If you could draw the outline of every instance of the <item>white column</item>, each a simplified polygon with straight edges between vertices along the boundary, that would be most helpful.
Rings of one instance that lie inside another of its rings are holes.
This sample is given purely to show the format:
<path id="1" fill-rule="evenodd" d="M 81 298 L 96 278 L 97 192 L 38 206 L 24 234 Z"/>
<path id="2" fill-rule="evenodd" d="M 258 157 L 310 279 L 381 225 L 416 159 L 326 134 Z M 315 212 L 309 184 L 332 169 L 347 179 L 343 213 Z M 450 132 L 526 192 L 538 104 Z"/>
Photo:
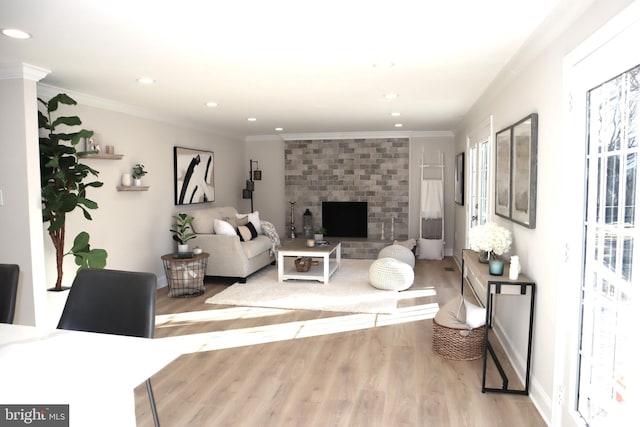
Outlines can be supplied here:
<path id="1" fill-rule="evenodd" d="M 0 136 L 0 233 L 3 243 L 0 247 L 0 263 L 18 264 L 20 268 L 20 279 L 14 323 L 29 325 L 40 325 L 47 321 L 48 317 L 46 290 L 44 244 L 44 230 L 41 213 L 37 104 L 37 82 L 50 72 L 27 64 L 0 64 Z"/>

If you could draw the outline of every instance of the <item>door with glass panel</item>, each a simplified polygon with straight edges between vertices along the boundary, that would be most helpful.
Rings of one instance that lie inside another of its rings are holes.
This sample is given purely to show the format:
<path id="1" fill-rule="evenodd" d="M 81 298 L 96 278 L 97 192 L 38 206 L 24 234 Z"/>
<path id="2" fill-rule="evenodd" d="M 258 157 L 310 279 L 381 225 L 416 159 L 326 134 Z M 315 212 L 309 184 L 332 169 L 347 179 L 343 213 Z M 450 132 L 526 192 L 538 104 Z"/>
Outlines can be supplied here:
<path id="1" fill-rule="evenodd" d="M 485 140 L 474 144 L 469 147 L 469 169 L 468 167 L 469 184 L 468 223 L 468 229 L 484 224 L 488 221 L 488 209 L 489 203 L 488 199 L 489 189 L 489 142 Z"/>
<path id="2" fill-rule="evenodd" d="M 587 91 L 587 203 L 585 217 L 585 259 L 583 276 L 582 325 L 580 336 L 578 403 L 578 411 L 589 425 L 619 425 L 631 412 L 626 405 L 631 369 L 636 369 L 637 357 L 632 358 L 637 319 L 633 311 L 639 307 L 633 297 L 633 272 L 637 270 L 639 257 L 634 261 L 634 244 L 638 236 L 638 211 L 635 204 L 638 199 L 638 177 L 637 173 L 638 141 L 640 134 L 640 92 L 638 84 L 640 65 L 631 69 Z"/>
<path id="3" fill-rule="evenodd" d="M 567 244 L 568 269 L 579 268 L 580 290 L 574 294 L 580 305 L 579 322 L 575 324 L 576 331 L 575 348 L 568 346 L 565 367 L 569 373 L 556 394 L 559 401 L 565 400 L 562 415 L 557 417 L 555 425 L 617 426 L 638 425 L 638 388 L 636 339 L 635 334 L 640 307 L 634 286 L 640 266 L 640 257 L 634 256 L 638 238 L 639 210 L 635 208 L 639 195 L 637 166 L 640 131 L 640 54 L 636 46 L 640 37 L 640 9 L 637 9 L 636 24 L 629 24 L 629 20 L 616 20 L 604 28 L 611 31 L 604 41 L 593 42 L 594 50 L 586 50 L 573 60 L 575 65 L 566 79 L 572 86 L 569 103 L 573 132 L 580 137 L 583 148 L 576 146 L 574 153 L 582 157 L 582 162 L 576 162 L 575 186 L 582 181 L 581 229 Z M 615 30 L 610 27 L 618 23 L 623 26 Z"/>

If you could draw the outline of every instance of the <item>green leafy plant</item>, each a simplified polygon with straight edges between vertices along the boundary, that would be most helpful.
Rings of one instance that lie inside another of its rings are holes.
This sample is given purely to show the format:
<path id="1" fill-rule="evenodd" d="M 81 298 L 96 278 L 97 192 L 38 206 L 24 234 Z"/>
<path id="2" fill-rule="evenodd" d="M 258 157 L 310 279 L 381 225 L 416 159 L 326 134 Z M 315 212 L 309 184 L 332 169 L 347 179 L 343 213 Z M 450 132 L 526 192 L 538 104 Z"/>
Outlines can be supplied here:
<path id="1" fill-rule="evenodd" d="M 170 230 L 173 234 L 173 239 L 181 245 L 186 244 L 190 240 L 196 237 L 197 234 L 193 231 L 191 224 L 194 219 L 192 216 L 185 213 L 180 213 L 172 217 L 175 221 Z"/>
<path id="2" fill-rule="evenodd" d="M 315 230 L 315 234 L 320 234 L 324 235 L 327 231 L 326 228 L 325 228 L 321 226 L 322 227 L 320 227 Z"/>
<path id="3" fill-rule="evenodd" d="M 54 119 L 51 114 L 56 112 L 60 104 L 77 105 L 76 101 L 65 94 L 58 94 L 47 101 L 37 98 L 44 107 L 46 112 L 38 111 L 39 128 L 43 130 L 39 139 L 40 159 L 42 212 L 43 222 L 49 222 L 47 230 L 54 246 L 56 255 L 57 277 L 54 290 L 62 290 L 63 262 L 64 255 L 73 255 L 78 268 L 102 268 L 106 266 L 107 252 L 103 249 L 91 249 L 89 243 L 89 234 L 83 231 L 78 234 L 71 249 L 66 254 L 64 250 L 65 244 L 66 216 L 77 208 L 81 209 L 86 220 L 92 220 L 89 210 L 98 209 L 98 204 L 85 196 L 88 187 L 100 187 L 104 184 L 99 181 L 86 182 L 90 175 L 97 177 L 99 172 L 92 168 L 79 162 L 78 156 L 87 152 L 77 152 L 76 146 L 82 139 L 91 137 L 94 132 L 84 129 L 71 133 L 57 132 L 57 127 L 62 125 L 71 128 L 82 124 L 78 116 L 60 116 Z"/>
<path id="4" fill-rule="evenodd" d="M 134 179 L 140 179 L 145 175 L 148 173 L 145 169 L 144 165 L 140 164 L 136 164 L 132 169 L 132 175 Z"/>

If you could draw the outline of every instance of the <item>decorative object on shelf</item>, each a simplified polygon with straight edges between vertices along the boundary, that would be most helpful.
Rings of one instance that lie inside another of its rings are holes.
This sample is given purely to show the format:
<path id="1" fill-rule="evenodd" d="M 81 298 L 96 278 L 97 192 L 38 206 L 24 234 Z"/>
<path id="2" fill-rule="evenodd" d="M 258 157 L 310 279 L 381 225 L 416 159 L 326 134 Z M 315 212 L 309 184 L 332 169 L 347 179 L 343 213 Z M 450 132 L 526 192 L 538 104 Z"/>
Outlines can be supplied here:
<path id="1" fill-rule="evenodd" d="M 304 213 L 303 216 L 303 235 L 305 238 L 309 238 L 313 237 L 313 230 L 312 232 L 313 224 L 313 217 L 311 211 L 307 208 Z"/>
<path id="2" fill-rule="evenodd" d="M 199 247 L 197 246 L 193 249 L 193 253 L 194 255 L 198 255 L 202 254 L 203 250 Z"/>
<path id="3" fill-rule="evenodd" d="M 510 280 L 517 280 L 520 272 L 521 268 L 518 256 L 514 255 L 515 256 L 511 256 L 510 260 L 509 277 Z"/>
<path id="4" fill-rule="evenodd" d="M 537 139 L 538 115 L 534 113 L 514 124 L 496 133 L 496 139 L 495 210 L 496 214 L 529 228 L 535 228 L 536 212 L 537 166 Z"/>
<path id="5" fill-rule="evenodd" d="M 502 276 L 504 272 L 504 259 L 500 258 L 495 258 L 497 259 L 489 259 L 488 264 L 489 262 L 489 273 L 492 275 L 498 276 Z"/>
<path id="6" fill-rule="evenodd" d="M 173 240 L 178 243 L 178 252 L 188 252 L 188 241 L 196 237 L 196 234 L 191 225 L 194 219 L 194 217 L 186 213 L 177 213 L 179 214 L 172 216 L 175 221 L 170 230 L 173 234 Z"/>
<path id="7" fill-rule="evenodd" d="M 295 201 L 290 201 L 290 238 L 295 240 L 296 236 L 296 232 L 294 214 Z"/>
<path id="8" fill-rule="evenodd" d="M 306 243 L 307 247 L 314 247 L 315 245 L 315 240 L 312 238 L 308 239 L 307 239 Z"/>
<path id="9" fill-rule="evenodd" d="M 214 176 L 214 152 L 178 147 L 174 147 L 174 199 L 176 205 L 183 205 L 213 202 L 215 199 Z"/>
<path id="10" fill-rule="evenodd" d="M 242 195 L 243 199 L 251 199 L 251 212 L 255 211 L 254 210 L 253 203 L 253 193 L 255 189 L 255 181 L 262 180 L 262 172 L 258 168 L 258 161 L 254 161 L 250 159 L 249 179 L 246 182 L 246 187 L 242 191 Z M 253 170 L 253 163 L 257 164 L 256 165 L 256 170 Z"/>
<path id="11" fill-rule="evenodd" d="M 53 290 L 62 291 L 63 259 L 64 255 L 72 255 L 80 269 L 87 268 L 102 268 L 106 267 L 107 250 L 91 248 L 89 244 L 89 234 L 81 231 L 74 239 L 72 248 L 66 254 L 64 249 L 66 224 L 66 216 L 78 207 L 82 210 L 86 219 L 92 220 L 89 210 L 98 209 L 98 204 L 87 197 L 86 189 L 100 187 L 104 184 L 99 181 L 86 182 L 89 175 L 98 176 L 98 171 L 78 161 L 78 156 L 87 152 L 78 152 L 76 148 L 83 138 L 91 138 L 95 133 L 85 129 L 72 133 L 68 128 L 83 124 L 78 116 L 69 116 L 52 118 L 51 113 L 55 112 L 60 104 L 77 105 L 76 101 L 65 94 L 57 94 L 48 101 L 38 98 L 39 102 L 45 107 L 45 112 L 38 110 L 38 118 L 39 128 L 47 133 L 39 137 L 41 190 L 42 214 L 43 222 L 49 222 L 47 230 L 55 249 L 57 273 L 57 278 Z M 56 127 L 61 124 L 65 125 L 65 133 L 56 133 Z"/>
<path id="12" fill-rule="evenodd" d="M 324 236 L 324 234 L 328 231 L 323 227 L 322 226 L 315 230 L 314 235 L 314 240 L 317 242 L 319 242 L 323 240 Z"/>
<path id="13" fill-rule="evenodd" d="M 142 164 L 137 164 L 132 168 L 132 172 L 133 182 L 134 186 L 140 186 L 142 185 L 141 181 L 142 177 L 148 173 L 145 169 L 144 165 Z"/>
<path id="14" fill-rule="evenodd" d="M 121 184 L 126 187 L 132 185 L 132 179 L 131 175 L 132 174 L 126 173 L 122 175 Z"/>
<path id="15" fill-rule="evenodd" d="M 101 152 L 101 149 L 99 140 L 100 138 L 98 134 L 94 133 L 92 136 L 84 138 L 85 144 L 85 151 L 88 153 L 97 154 Z"/>
<path id="16" fill-rule="evenodd" d="M 482 225 L 471 228 L 469 232 L 469 244 L 471 249 L 475 251 L 480 251 L 479 262 L 486 262 L 509 251 L 512 243 L 512 235 L 509 230 L 494 223 L 487 223 Z M 484 251 L 488 254 L 483 254 Z"/>
<path id="17" fill-rule="evenodd" d="M 295 267 L 297 272 L 308 272 L 311 266 L 311 258 L 309 257 L 299 257 L 294 260 Z"/>

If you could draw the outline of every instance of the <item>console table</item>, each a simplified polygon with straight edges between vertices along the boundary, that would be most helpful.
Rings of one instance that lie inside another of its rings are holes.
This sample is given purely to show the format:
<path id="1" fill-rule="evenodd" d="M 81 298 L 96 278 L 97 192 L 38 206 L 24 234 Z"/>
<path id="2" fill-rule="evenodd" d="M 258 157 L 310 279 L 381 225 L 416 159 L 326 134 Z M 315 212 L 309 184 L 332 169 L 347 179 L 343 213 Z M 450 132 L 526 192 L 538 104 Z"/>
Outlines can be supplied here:
<path id="1" fill-rule="evenodd" d="M 486 308 L 486 323 L 483 356 L 483 371 L 482 392 L 497 392 L 528 395 L 529 391 L 531 357 L 535 292 L 535 283 L 521 273 L 516 280 L 509 280 L 508 262 L 502 276 L 489 275 L 488 265 L 479 262 L 478 252 L 470 250 L 463 250 L 462 263 L 462 270 L 461 293 L 464 293 L 465 277 L 468 281 L 479 302 Z M 530 303 L 529 311 L 528 336 L 526 363 L 526 371 L 524 377 L 524 389 L 509 388 L 509 379 L 489 340 L 489 334 L 495 314 L 495 303 L 497 298 L 502 295 L 513 295 L 525 297 L 529 297 Z M 489 354 L 493 360 L 502 380 L 502 388 L 487 387 L 487 358 Z"/>

